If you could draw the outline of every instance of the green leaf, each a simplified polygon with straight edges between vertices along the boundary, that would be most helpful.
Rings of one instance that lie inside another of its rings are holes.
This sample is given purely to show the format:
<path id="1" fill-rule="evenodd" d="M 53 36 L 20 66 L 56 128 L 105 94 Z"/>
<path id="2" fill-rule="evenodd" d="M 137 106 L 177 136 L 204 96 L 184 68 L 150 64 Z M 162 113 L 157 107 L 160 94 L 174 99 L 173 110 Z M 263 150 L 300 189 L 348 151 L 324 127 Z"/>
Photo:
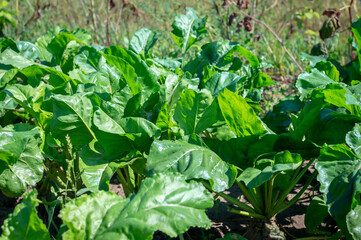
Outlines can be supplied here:
<path id="1" fill-rule="evenodd" d="M 138 55 L 131 51 L 118 47 L 113 46 L 104 49 L 102 54 L 110 65 L 114 66 L 120 70 L 125 78 L 127 83 L 131 90 L 133 96 L 141 92 L 143 93 L 145 98 L 148 98 L 151 94 L 159 89 L 159 85 L 157 79 L 155 75 L 146 64 L 143 60 L 140 59 Z"/>
<path id="2" fill-rule="evenodd" d="M 337 69 L 337 67 L 330 62 L 320 61 L 315 66 L 319 71 L 323 71 L 329 78 L 336 82 L 340 81 L 339 80 L 340 73 L 339 72 Z"/>
<path id="3" fill-rule="evenodd" d="M 69 83 L 71 80 L 69 76 L 53 68 L 50 68 L 46 66 L 42 65 L 32 65 L 21 70 L 20 72 L 27 77 L 27 82 L 34 87 L 39 85 L 39 83 L 45 78 L 43 77 L 47 75 L 50 77 L 46 78 L 46 82 L 54 87 L 55 88 L 51 90 L 54 91 L 54 89 L 62 87 L 64 85 L 68 85 L 67 87 L 70 88 Z M 72 91 L 68 91 L 68 92 L 64 94 L 68 94 Z"/>
<path id="4" fill-rule="evenodd" d="M 108 161 L 109 157 L 104 154 L 98 153 L 95 152 L 88 147 L 83 147 L 79 153 L 79 169 L 82 173 L 81 177 L 83 181 L 84 185 L 92 191 L 101 190 L 109 191 L 109 186 L 110 180 L 119 166 L 119 163 Z M 118 142 L 117 146 L 119 147 L 122 142 Z M 112 138 L 108 140 L 113 140 Z"/>
<path id="5" fill-rule="evenodd" d="M 7 127 L 0 129 L 0 188 L 3 193 L 8 196 L 15 197 L 21 196 L 26 190 L 28 186 L 33 186 L 40 181 L 43 175 L 44 168 L 43 167 L 43 160 L 40 148 L 41 140 L 39 136 L 40 132 L 38 128 L 25 124 L 17 124 L 15 125 L 8 125 Z"/>
<path id="6" fill-rule="evenodd" d="M 192 89 L 196 91 L 198 88 L 199 83 L 199 79 L 197 78 L 192 78 L 192 77 L 189 73 L 185 73 L 178 81 L 178 76 L 167 77 L 166 81 L 165 82 L 166 101 L 168 102 L 168 107 L 169 111 L 173 110 L 180 96 L 186 88 L 187 89 Z"/>
<path id="7" fill-rule="evenodd" d="M 11 213 L 4 222 L 2 228 L 3 232 L 0 238 L 1 240 L 12 239 L 18 239 L 35 240 L 39 239 L 50 240 L 50 235 L 44 224 L 40 218 L 38 217 L 36 207 L 38 206 L 37 197 L 37 190 L 33 190 L 24 194 L 24 198 L 21 203 L 16 206 L 12 214 Z"/>
<path id="8" fill-rule="evenodd" d="M 202 50 L 198 57 L 193 60 L 188 62 L 184 69 L 194 74 L 196 73 L 201 76 L 203 69 L 207 66 L 212 65 L 218 68 L 223 69 L 225 68 L 230 69 L 233 63 L 238 62 L 241 60 L 236 56 L 240 55 L 246 58 L 253 69 L 258 69 L 260 65 L 258 58 L 251 52 L 243 47 L 237 42 L 231 42 L 228 40 L 223 40 L 206 44 L 202 46 Z"/>
<path id="9" fill-rule="evenodd" d="M 346 215 L 346 221 L 349 232 L 354 240 L 361 240 L 361 225 L 360 221 L 361 217 L 361 206 L 359 205 L 358 205 Z"/>
<path id="10" fill-rule="evenodd" d="M 346 230 L 346 221 L 345 223 L 346 216 L 359 200 L 359 195 L 361 191 L 361 160 L 356 157 L 345 145 L 336 145 L 334 146 L 325 146 L 321 151 L 320 157 L 316 163 L 315 167 L 319 173 L 317 178 L 321 185 L 320 190 L 325 196 L 325 202 L 328 207 L 330 213 L 335 219 L 341 229 Z"/>
<path id="11" fill-rule="evenodd" d="M 40 60 L 45 60 L 40 58 L 40 51 L 39 51 L 37 46 L 36 45 L 29 42 L 22 41 L 18 41 L 16 44 L 19 51 L 20 56 L 21 55 L 27 59 L 35 61 L 39 59 Z"/>
<path id="12" fill-rule="evenodd" d="M 350 90 L 339 84 L 328 84 L 328 85 L 323 88 L 325 89 L 317 89 L 312 92 L 312 94 L 311 98 L 323 98 L 324 101 L 332 104 L 338 107 L 343 107 L 350 111 L 352 114 L 357 115 L 360 113 L 360 104 L 356 97 L 352 94 Z"/>
<path id="13" fill-rule="evenodd" d="M 211 92 L 213 96 L 216 96 L 226 88 L 232 92 L 236 92 L 237 88 L 237 84 L 238 82 L 241 78 L 237 75 L 233 73 L 225 72 L 221 72 L 223 73 L 217 73 L 212 76 L 205 84 L 205 89 L 207 89 Z"/>
<path id="14" fill-rule="evenodd" d="M 191 144 L 179 141 L 153 141 L 147 162 L 147 171 L 149 175 L 154 175 L 155 173 L 170 172 L 177 172 L 182 173 L 187 179 L 200 179 L 209 180 L 214 191 L 220 192 L 231 187 L 235 179 L 236 172 L 237 172 L 234 166 L 226 163 L 213 152 L 206 148 Z"/>
<path id="15" fill-rule="evenodd" d="M 63 234 L 63 239 L 66 240 L 78 239 L 80 240 L 91 239 L 95 239 L 95 236 L 105 216 L 111 207 L 117 205 L 120 207 L 124 207 L 126 201 L 119 196 L 112 192 L 99 191 L 90 194 L 82 196 L 67 203 L 61 211 L 59 216 L 63 221 L 63 223 L 70 229 Z M 78 212 L 80 214 L 74 214 L 74 212 Z M 124 205 L 120 205 L 121 202 Z"/>
<path id="16" fill-rule="evenodd" d="M 160 136 L 160 129 L 150 121 L 142 118 L 130 117 L 118 119 L 112 116 L 100 109 L 97 109 L 94 114 L 94 124 L 97 128 L 95 132 L 100 144 L 104 150 L 106 155 L 109 160 L 113 160 L 121 156 L 132 149 L 132 144 L 130 140 L 134 141 L 139 150 L 143 150 L 148 152 L 152 139 Z"/>
<path id="17" fill-rule="evenodd" d="M 196 42 L 200 40 L 207 31 L 206 26 L 207 16 L 203 18 L 199 18 L 196 14 L 193 9 L 187 8 L 186 15 L 178 15 L 172 24 L 173 29 L 171 33 L 173 38 L 179 47 L 180 46 L 182 49 L 183 54 Z"/>
<path id="18" fill-rule="evenodd" d="M 291 135 L 297 139 L 298 139 L 302 140 L 306 133 L 309 129 L 312 126 L 318 121 L 320 117 L 320 113 L 321 109 L 325 107 L 325 105 L 321 99 L 316 99 L 306 103 L 300 114 L 296 118 L 292 120 L 293 124 L 293 132 L 292 130 Z"/>
<path id="19" fill-rule="evenodd" d="M 10 65 L 17 68 L 21 70 L 25 68 L 35 64 L 36 63 L 32 61 L 25 58 L 18 53 L 9 48 L 8 48 L 0 54 L 0 63 L 6 65 Z"/>
<path id="20" fill-rule="evenodd" d="M 323 231 L 319 229 L 321 225 L 327 216 L 329 216 L 328 210 L 327 206 L 322 198 L 317 196 L 312 199 L 312 200 L 307 208 L 304 221 L 307 229 L 310 233 L 319 234 L 323 234 L 325 233 L 324 229 Z"/>
<path id="21" fill-rule="evenodd" d="M 64 63 L 64 59 L 65 59 L 70 55 L 71 55 L 73 51 L 77 51 L 81 44 L 82 45 L 90 44 L 91 36 L 91 35 L 84 30 L 83 29 L 79 29 L 72 33 L 70 32 L 62 32 L 56 35 L 50 42 L 47 46 L 47 50 L 53 54 L 56 62 L 57 64 L 61 64 L 63 69 Z"/>
<path id="22" fill-rule="evenodd" d="M 2 38 L 0 41 L 0 52 L 2 52 L 8 48 L 9 48 L 16 52 L 19 52 L 19 49 L 17 47 L 16 42 L 11 39 L 7 38 Z"/>
<path id="23" fill-rule="evenodd" d="M 210 126 L 217 121 L 217 108 L 216 104 L 212 104 L 213 102 L 213 98 L 210 92 L 204 89 L 198 93 L 190 89 L 186 89 L 181 95 L 177 103 L 174 114 L 174 118 L 180 125 L 187 135 L 194 133 L 198 134 Z"/>
<path id="24" fill-rule="evenodd" d="M 96 84 L 94 85 L 99 86 L 109 93 L 112 94 L 119 90 L 119 86 L 120 72 L 114 67 L 110 67 L 106 62 L 105 58 L 94 48 L 88 47 L 87 46 L 82 48 L 81 53 L 77 54 L 74 58 L 74 63 L 78 68 L 69 73 L 70 77 L 79 81 L 84 84 L 89 83 Z"/>
<path id="25" fill-rule="evenodd" d="M 249 189 L 250 188 L 255 188 L 261 185 L 267 181 L 271 179 L 273 174 L 272 167 L 268 166 L 262 170 L 255 168 L 249 168 L 245 169 L 237 179 L 237 181 L 243 181 Z"/>
<path id="26" fill-rule="evenodd" d="M 295 84 L 296 87 L 301 94 L 300 99 L 302 100 L 307 97 L 308 94 L 312 92 L 315 88 L 322 88 L 328 84 L 331 83 L 335 83 L 335 82 L 323 73 L 319 71 L 316 69 L 312 69 L 310 73 L 306 72 L 303 73 L 299 75 L 297 80 Z"/>
<path id="27" fill-rule="evenodd" d="M 302 163 L 302 160 L 299 154 L 292 154 L 288 151 L 284 151 L 278 153 L 274 156 L 273 161 L 270 161 L 271 166 L 267 166 L 262 170 L 255 168 L 249 168 L 245 169 L 237 179 L 237 181 L 244 181 L 247 187 L 254 188 L 258 187 L 267 181 L 270 180 L 275 173 L 293 170 L 297 169 Z"/>
<path id="28" fill-rule="evenodd" d="M 76 94 L 71 96 L 55 95 L 51 98 L 53 102 L 53 108 L 54 118 L 51 123 L 51 130 L 54 137 L 63 142 L 66 143 L 65 136 L 68 134 L 74 147 L 77 149 L 89 143 L 96 138 L 94 133 L 91 128 L 92 128 L 93 104 L 91 99 L 91 95 L 87 94 Z"/>
<path id="29" fill-rule="evenodd" d="M 148 29 L 143 28 L 137 31 L 136 32 L 131 40 L 128 48 L 138 54 L 140 54 L 147 55 L 149 51 L 154 45 L 156 42 L 158 38 L 156 32 L 153 31 Z"/>
<path id="30" fill-rule="evenodd" d="M 6 89 L 2 90 L 14 99 L 14 100 L 36 119 L 38 124 L 42 127 L 48 123 L 52 117 L 52 114 L 44 111 L 40 108 L 44 99 L 46 86 L 42 81 L 38 87 L 34 88 L 29 85 L 13 84 L 9 86 Z"/>
<path id="31" fill-rule="evenodd" d="M 275 85 L 274 81 L 265 73 L 263 72 L 258 72 L 253 80 L 253 87 L 258 89 L 269 86 Z"/>
<path id="32" fill-rule="evenodd" d="M 361 124 L 357 123 L 351 131 L 346 134 L 346 142 L 355 153 L 361 158 Z"/>
<path id="33" fill-rule="evenodd" d="M 341 144 L 345 142 L 345 138 L 347 133 L 352 130 L 355 124 L 361 122 L 361 117 L 345 113 L 335 111 L 328 108 L 323 108 L 320 112 L 316 117 L 315 122 L 311 125 L 307 131 L 306 137 L 311 141 L 319 145 L 323 145 L 324 143 L 331 144 Z"/>
<path id="34" fill-rule="evenodd" d="M 194 226 L 209 228 L 212 225 L 204 211 L 213 206 L 213 198 L 209 192 L 199 183 L 192 181 L 189 183 L 185 182 L 184 177 L 179 175 L 170 175 L 160 174 L 144 180 L 137 194 L 124 199 L 112 193 L 106 192 L 97 192 L 87 196 L 83 196 L 71 201 L 61 211 L 60 216 L 69 229 L 63 236 L 65 240 L 70 239 L 152 239 L 153 233 L 158 230 L 163 232 L 172 237 L 176 237 L 177 235 L 186 231 L 189 227 Z M 80 214 L 74 214 L 75 209 Z"/>
<path id="35" fill-rule="evenodd" d="M 248 104 L 244 98 L 226 89 L 221 93 L 219 94 L 218 99 L 219 106 L 222 112 L 223 116 L 231 130 L 239 137 L 243 137 L 256 134 L 260 135 L 267 132 L 262 122 L 256 115 L 252 108 Z"/>
<path id="36" fill-rule="evenodd" d="M 322 55 L 316 56 L 310 55 L 303 52 L 300 55 L 302 61 L 309 61 L 311 67 L 315 67 L 316 64 L 320 62 L 326 62 L 327 60 L 327 56 Z"/>

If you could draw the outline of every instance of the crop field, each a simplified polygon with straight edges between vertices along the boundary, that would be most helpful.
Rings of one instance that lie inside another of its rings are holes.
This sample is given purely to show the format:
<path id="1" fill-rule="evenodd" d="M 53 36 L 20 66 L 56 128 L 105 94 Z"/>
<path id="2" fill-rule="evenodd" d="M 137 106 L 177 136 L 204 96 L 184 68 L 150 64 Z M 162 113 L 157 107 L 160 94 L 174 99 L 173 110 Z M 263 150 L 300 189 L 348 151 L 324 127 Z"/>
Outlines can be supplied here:
<path id="1" fill-rule="evenodd" d="M 67 0 L 0 0 L 0 240 L 152 240 L 178 239 L 183 240 L 259 240 L 263 239 L 334 240 L 361 240 L 361 81 L 361 1 L 223 0 L 204 1 L 88 0 L 71 1 Z"/>

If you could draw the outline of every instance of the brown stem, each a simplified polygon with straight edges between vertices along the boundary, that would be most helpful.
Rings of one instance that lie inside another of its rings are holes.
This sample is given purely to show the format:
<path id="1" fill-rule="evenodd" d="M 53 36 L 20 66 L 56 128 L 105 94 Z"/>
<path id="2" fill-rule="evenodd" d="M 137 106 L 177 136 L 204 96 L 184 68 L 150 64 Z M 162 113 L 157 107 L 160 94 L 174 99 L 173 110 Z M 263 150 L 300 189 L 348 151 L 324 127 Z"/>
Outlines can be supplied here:
<path id="1" fill-rule="evenodd" d="M 263 25 L 272 33 L 282 46 L 285 51 L 291 59 L 297 66 L 301 71 L 302 73 L 304 70 L 292 55 L 288 50 L 281 39 L 280 38 L 266 23 L 254 17 L 247 14 L 242 11 L 241 11 L 243 14 L 253 19 L 254 21 Z"/>

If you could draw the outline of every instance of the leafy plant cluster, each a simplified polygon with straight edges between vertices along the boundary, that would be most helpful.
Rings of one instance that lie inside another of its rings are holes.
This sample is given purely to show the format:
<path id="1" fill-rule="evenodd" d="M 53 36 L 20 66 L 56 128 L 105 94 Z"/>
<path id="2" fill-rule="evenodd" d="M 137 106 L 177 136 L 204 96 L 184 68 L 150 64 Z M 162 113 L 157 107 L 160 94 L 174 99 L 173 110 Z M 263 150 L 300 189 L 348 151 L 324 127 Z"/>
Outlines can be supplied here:
<path id="1" fill-rule="evenodd" d="M 177 16 L 172 25 L 172 36 L 183 55 L 174 59 L 160 59 L 152 55 L 152 48 L 157 40 L 157 33 L 147 29 L 138 30 L 130 42 L 128 49 L 117 46 L 105 47 L 91 44 L 90 34 L 81 29 L 71 31 L 56 27 L 33 43 L 2 38 L 0 45 L 0 190 L 9 197 L 25 197 L 4 222 L 0 239 L 98 239 L 152 239 L 154 232 L 160 231 L 172 237 L 180 236 L 192 226 L 208 228 L 212 225 L 204 210 L 213 207 L 212 192 L 233 204 L 232 212 L 269 221 L 296 202 L 317 177 L 322 195 L 314 197 L 306 214 L 306 225 L 310 233 L 336 238 L 343 235 L 350 239 L 360 239 L 361 191 L 361 154 L 359 149 L 361 138 L 361 103 L 360 62 L 354 61 L 344 68 L 327 57 L 303 55 L 311 66 L 299 76 L 295 85 L 300 94 L 284 98 L 262 119 L 259 114 L 263 88 L 275 84 L 263 69 L 270 67 L 239 43 L 222 40 L 203 45 L 199 54 L 189 59 L 184 57 L 206 33 L 206 17 L 200 18 L 189 8 L 186 14 Z M 221 192 L 237 185 L 249 202 L 245 203 Z M 118 179 L 124 191 L 123 197 L 109 191 L 109 183 L 114 176 Z M 357 42 L 361 45 L 361 19 L 352 25 Z M 288 195 L 302 179 L 305 184 L 291 200 Z M 45 213 L 40 220 L 37 210 L 39 204 L 44 207 Z M 331 228 L 330 219 L 335 219 L 340 231 Z M 309 172 L 315 162 L 316 171 Z"/>

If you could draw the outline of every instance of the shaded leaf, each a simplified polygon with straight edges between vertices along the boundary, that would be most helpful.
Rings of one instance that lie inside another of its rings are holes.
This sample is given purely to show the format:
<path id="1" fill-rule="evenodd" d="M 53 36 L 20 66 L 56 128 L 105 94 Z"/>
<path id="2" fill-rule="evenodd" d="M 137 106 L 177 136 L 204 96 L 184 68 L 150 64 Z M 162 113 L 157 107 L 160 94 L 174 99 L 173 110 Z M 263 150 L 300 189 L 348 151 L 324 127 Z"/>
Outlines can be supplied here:
<path id="1" fill-rule="evenodd" d="M 1 240 L 10 239 L 21 239 L 32 240 L 43 239 L 45 240 L 50 239 L 50 235 L 44 224 L 40 218 L 38 217 L 36 207 L 38 206 L 37 197 L 37 190 L 33 190 L 24 194 L 24 198 L 21 203 L 16 206 L 13 212 L 4 222 L 2 229 L 3 231 L 0 237 Z"/>

